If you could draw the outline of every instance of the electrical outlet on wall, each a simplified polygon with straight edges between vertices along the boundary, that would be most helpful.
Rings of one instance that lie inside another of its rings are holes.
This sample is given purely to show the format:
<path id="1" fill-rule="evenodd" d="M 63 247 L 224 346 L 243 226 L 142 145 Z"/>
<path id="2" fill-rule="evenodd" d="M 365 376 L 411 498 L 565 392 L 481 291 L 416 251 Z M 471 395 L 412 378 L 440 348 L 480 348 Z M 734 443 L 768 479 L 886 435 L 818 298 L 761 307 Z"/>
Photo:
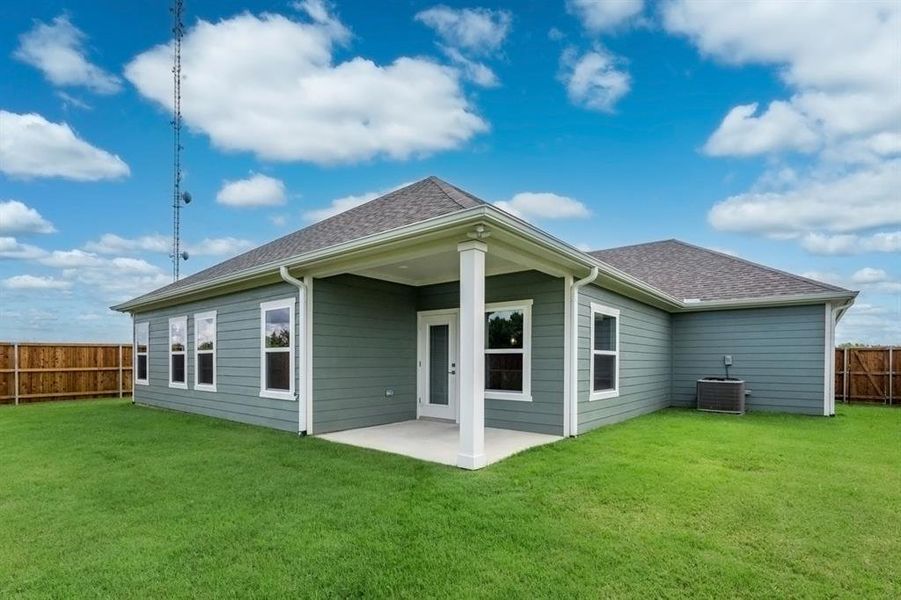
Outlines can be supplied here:
<path id="1" fill-rule="evenodd" d="M 724 355 L 724 359 L 723 359 L 725 367 L 726 366 L 732 366 L 733 364 L 733 359 L 732 355 Z"/>
<path id="2" fill-rule="evenodd" d="M 394 389 L 390 389 L 390 388 L 385 390 L 385 396 L 388 397 L 393 397 L 395 393 Z"/>

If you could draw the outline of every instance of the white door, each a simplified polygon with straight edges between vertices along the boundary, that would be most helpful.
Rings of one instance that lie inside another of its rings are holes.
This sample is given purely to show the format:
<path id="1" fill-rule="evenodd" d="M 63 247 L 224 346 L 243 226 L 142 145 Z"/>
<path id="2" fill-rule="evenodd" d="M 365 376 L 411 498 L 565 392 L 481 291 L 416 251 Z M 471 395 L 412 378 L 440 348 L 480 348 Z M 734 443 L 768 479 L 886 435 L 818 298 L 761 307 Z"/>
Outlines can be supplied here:
<path id="1" fill-rule="evenodd" d="M 457 421 L 457 314 L 448 312 L 444 313 L 420 315 L 419 321 L 418 350 L 419 361 L 418 394 L 418 416 L 452 420 Z"/>

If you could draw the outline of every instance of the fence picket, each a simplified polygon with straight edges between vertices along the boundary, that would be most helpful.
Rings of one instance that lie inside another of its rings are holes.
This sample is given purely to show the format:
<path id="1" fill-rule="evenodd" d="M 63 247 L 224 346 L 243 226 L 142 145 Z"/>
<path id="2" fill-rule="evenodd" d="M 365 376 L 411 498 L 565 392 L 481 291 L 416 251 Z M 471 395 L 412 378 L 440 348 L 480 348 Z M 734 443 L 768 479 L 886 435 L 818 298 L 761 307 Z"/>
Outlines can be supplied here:
<path id="1" fill-rule="evenodd" d="M 132 346 L 128 344 L 101 344 L 14 342 L 0 342 L 0 404 L 20 404 L 24 402 L 84 398 L 90 396 L 122 396 L 131 383 Z"/>

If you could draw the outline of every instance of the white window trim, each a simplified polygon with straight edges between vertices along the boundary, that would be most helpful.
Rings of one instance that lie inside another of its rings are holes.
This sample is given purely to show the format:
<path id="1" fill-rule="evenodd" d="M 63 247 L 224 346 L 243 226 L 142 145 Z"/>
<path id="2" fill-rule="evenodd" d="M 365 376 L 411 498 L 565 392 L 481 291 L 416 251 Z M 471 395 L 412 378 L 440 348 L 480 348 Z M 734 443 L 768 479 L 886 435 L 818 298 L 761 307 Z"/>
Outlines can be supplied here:
<path id="1" fill-rule="evenodd" d="M 218 380 L 217 367 L 218 341 L 217 312 L 214 310 L 194 314 L 194 372 L 195 376 L 194 381 L 194 389 L 199 391 L 216 392 Z M 199 348 L 199 342 L 198 338 L 199 332 L 198 322 L 208 319 L 213 319 L 213 347 L 212 351 L 207 350 L 201 351 Z M 199 382 L 199 363 L 198 354 L 212 354 L 213 358 L 213 384 L 204 384 Z"/>
<path id="2" fill-rule="evenodd" d="M 620 310 L 592 302 L 590 306 L 591 312 L 589 324 L 590 330 L 589 361 L 589 401 L 600 400 L 619 397 L 621 384 L 620 379 L 620 325 L 621 321 Z M 594 391 L 594 355 L 613 355 L 615 359 L 615 387 L 610 390 Z M 596 314 L 601 314 L 615 318 L 615 351 L 610 351 L 595 350 L 595 325 L 594 320 Z"/>
<path id="3" fill-rule="evenodd" d="M 187 362 L 188 348 L 187 316 L 170 317 L 167 331 L 169 386 L 171 388 L 188 389 L 188 366 Z M 185 337 L 185 349 L 180 352 L 172 352 L 172 345 L 171 330 L 173 324 L 180 321 L 184 323 Z M 185 377 L 185 382 L 174 382 L 172 379 L 172 355 L 180 354 L 185 357 L 185 367 L 184 371 Z"/>
<path id="4" fill-rule="evenodd" d="M 295 365 L 296 330 L 295 325 L 295 297 L 260 303 L 260 397 L 292 401 L 296 400 L 295 393 L 296 378 Z M 266 322 L 265 315 L 267 311 L 280 308 L 289 308 L 289 314 L 290 342 L 287 350 L 267 349 L 265 345 Z M 266 377 L 265 369 L 267 352 L 289 352 L 289 390 L 270 390 L 265 387 Z"/>
<path id="5" fill-rule="evenodd" d="M 485 313 L 506 310 L 523 310 L 523 349 L 500 349 L 490 350 L 486 347 L 484 349 L 485 355 L 494 354 L 502 354 L 523 353 L 523 391 L 517 392 L 485 389 L 485 399 L 532 402 L 531 388 L 532 324 L 532 309 L 533 301 L 529 299 L 516 301 L 492 303 L 485 303 Z M 482 342 L 487 347 L 487 342 Z"/>
<path id="6" fill-rule="evenodd" d="M 149 385 L 149 373 L 150 369 L 149 356 L 150 342 L 149 329 L 150 321 L 143 321 L 145 322 L 135 323 L 134 330 L 133 367 L 134 383 L 138 385 Z M 145 352 L 141 353 L 138 352 L 138 331 L 142 328 L 146 329 L 147 333 L 147 348 Z M 140 379 L 137 377 L 138 371 L 138 356 L 143 354 L 146 358 L 146 379 Z"/>

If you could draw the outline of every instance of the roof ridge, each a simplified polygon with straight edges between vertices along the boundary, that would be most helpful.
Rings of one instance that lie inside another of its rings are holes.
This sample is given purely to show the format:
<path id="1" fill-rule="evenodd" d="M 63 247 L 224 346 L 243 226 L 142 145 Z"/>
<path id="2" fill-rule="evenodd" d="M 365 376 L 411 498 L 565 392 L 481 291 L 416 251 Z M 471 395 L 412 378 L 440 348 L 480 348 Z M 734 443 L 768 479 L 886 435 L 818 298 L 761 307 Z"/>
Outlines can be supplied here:
<path id="1" fill-rule="evenodd" d="M 487 204 L 485 201 L 464 191 L 449 183 L 433 175 L 431 175 L 425 179 L 434 184 L 453 202 L 461 208 L 465 209 L 470 207 L 460 201 L 459 197 L 455 197 L 455 195 L 459 194 L 476 203 Z"/>
<path id="2" fill-rule="evenodd" d="M 847 291 L 851 290 L 792 273 L 784 270 L 775 268 L 740 257 L 697 245 L 677 239 L 668 240 L 683 246 L 708 253 L 717 255 L 736 262 L 740 262 L 749 265 L 771 272 L 787 276 L 803 282 L 811 283 L 819 286 L 834 290 Z"/>

